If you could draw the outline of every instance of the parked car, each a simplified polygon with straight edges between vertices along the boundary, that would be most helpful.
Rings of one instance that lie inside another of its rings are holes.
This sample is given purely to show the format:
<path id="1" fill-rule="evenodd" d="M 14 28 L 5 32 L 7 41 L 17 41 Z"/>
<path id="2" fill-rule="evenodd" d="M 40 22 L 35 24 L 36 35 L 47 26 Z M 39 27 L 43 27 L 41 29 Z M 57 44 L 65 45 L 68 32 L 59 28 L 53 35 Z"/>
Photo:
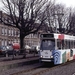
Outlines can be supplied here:
<path id="1" fill-rule="evenodd" d="M 25 49 L 28 54 L 31 48 L 30 46 L 26 45 L 25 44 Z"/>
<path id="2" fill-rule="evenodd" d="M 18 55 L 19 53 L 20 47 L 19 43 L 12 43 L 14 44 L 9 44 L 7 47 L 7 52 L 8 56 L 11 55 Z"/>
<path id="3" fill-rule="evenodd" d="M 13 48 L 16 52 L 17 55 L 20 54 L 20 44 L 18 43 L 13 43 Z"/>
<path id="4" fill-rule="evenodd" d="M 30 51 L 30 53 L 34 53 L 32 52 L 38 53 L 40 49 L 40 46 L 36 45 L 32 45 Z"/>
<path id="5" fill-rule="evenodd" d="M 14 44 L 10 44 L 6 46 L 0 46 L 0 55 L 8 56 L 11 55 L 15 55 L 15 56 L 19 54 L 20 50 L 20 46 L 19 43 L 12 43 Z"/>
<path id="6" fill-rule="evenodd" d="M 7 55 L 9 56 L 10 55 L 14 55 L 12 54 L 16 55 L 16 50 L 15 52 L 12 45 L 9 45 L 5 48 L 7 48 Z"/>
<path id="7" fill-rule="evenodd" d="M 6 56 L 7 52 L 7 50 L 6 46 L 0 46 L 0 55 L 2 55 Z"/>

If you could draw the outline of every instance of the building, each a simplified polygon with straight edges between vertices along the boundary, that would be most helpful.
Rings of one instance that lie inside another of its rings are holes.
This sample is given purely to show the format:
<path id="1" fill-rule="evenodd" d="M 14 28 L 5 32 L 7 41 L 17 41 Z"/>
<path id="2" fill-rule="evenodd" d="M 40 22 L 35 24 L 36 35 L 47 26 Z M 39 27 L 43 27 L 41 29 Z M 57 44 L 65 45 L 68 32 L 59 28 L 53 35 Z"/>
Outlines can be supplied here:
<path id="1" fill-rule="evenodd" d="M 3 45 L 8 46 L 6 45 L 11 44 L 15 42 L 20 43 L 20 38 L 19 40 L 20 34 L 20 33 L 18 29 L 13 26 L 13 27 L 8 25 L 4 25 L 1 21 L 0 19 L 0 45 Z M 34 34 L 30 34 L 25 37 L 24 40 L 24 45 L 30 45 L 28 46 L 36 45 L 40 45 L 40 33 L 43 32 L 47 32 L 48 28 L 49 27 L 44 27 L 47 25 L 43 25 L 43 28 L 42 26 L 38 32 Z M 10 15 L 6 15 L 5 13 L 0 12 L 0 18 L 3 13 L 3 15 L 4 19 L 3 17 L 4 20 L 9 18 L 6 17 Z M 10 22 L 10 19 L 9 20 Z"/>
<path id="2" fill-rule="evenodd" d="M 36 33 L 37 34 L 30 34 L 25 37 L 24 42 L 25 45 L 30 45 L 28 46 L 36 45 L 40 45 L 40 34 Z"/>
<path id="3" fill-rule="evenodd" d="M 14 27 L 8 26 L 5 25 L 0 23 L 0 45 L 3 45 L 8 46 L 6 45 L 11 44 L 15 42 L 20 43 L 20 38 L 19 40 L 20 33 L 18 29 Z M 32 34 L 27 35 L 24 39 L 24 45 L 29 45 L 30 46 L 35 45 L 39 45 L 40 43 L 40 33 L 36 32 L 38 33 Z"/>
<path id="4" fill-rule="evenodd" d="M 19 37 L 19 30 L 17 28 L 9 26 L 4 25 L 0 23 L 0 45 L 6 45 L 16 42 L 20 43 L 18 42 L 20 42 Z"/>

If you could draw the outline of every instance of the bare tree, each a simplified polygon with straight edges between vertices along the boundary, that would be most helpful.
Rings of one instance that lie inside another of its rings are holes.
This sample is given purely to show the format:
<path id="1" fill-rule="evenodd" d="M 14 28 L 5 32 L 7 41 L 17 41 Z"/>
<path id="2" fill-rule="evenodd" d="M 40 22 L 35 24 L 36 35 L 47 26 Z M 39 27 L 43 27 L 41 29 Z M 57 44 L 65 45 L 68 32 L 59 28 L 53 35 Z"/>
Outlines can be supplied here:
<path id="1" fill-rule="evenodd" d="M 64 22 L 65 16 L 64 18 L 65 13 L 65 9 L 63 5 L 59 4 L 57 5 L 55 5 L 54 8 L 54 15 L 53 13 L 54 18 L 56 21 L 56 25 L 55 25 L 57 28 L 59 33 L 64 33 L 64 24 L 65 20 Z"/>
<path id="2" fill-rule="evenodd" d="M 63 32 L 61 30 L 63 29 L 64 25 L 63 19 L 64 13 L 64 8 L 65 10 L 64 6 L 57 4 L 59 5 L 55 5 L 55 1 L 53 4 L 54 5 L 51 5 L 47 6 L 46 14 L 47 16 L 47 20 L 46 21 L 49 27 L 50 32 L 57 32 L 57 29 L 59 29 L 59 32 Z"/>
<path id="3" fill-rule="evenodd" d="M 64 24 L 66 24 L 65 31 L 67 34 L 74 34 L 75 24 L 75 13 L 74 9 L 70 8 L 67 8 L 66 12 L 67 11 L 66 23 Z"/>
<path id="4" fill-rule="evenodd" d="M 54 3 L 53 6 L 48 6 L 47 8 L 49 9 L 46 11 L 47 17 L 47 21 L 46 19 L 48 26 L 49 24 L 50 32 L 66 33 L 70 30 L 70 20 L 71 22 L 70 15 L 71 17 L 70 12 L 71 11 L 67 8 L 63 6 L 65 5 L 59 4 L 55 5 Z"/>
<path id="5" fill-rule="evenodd" d="M 52 33 L 54 28 L 53 20 L 54 22 L 53 17 L 53 12 L 55 4 L 55 2 L 54 0 L 52 4 L 51 2 L 51 4 L 47 6 L 46 15 L 47 17 L 46 22 L 49 28 L 48 32 Z"/>
<path id="6" fill-rule="evenodd" d="M 44 15 L 45 9 L 46 11 L 46 6 L 47 6 L 49 1 L 47 0 L 5 0 L 7 1 L 3 0 L 2 0 L 5 7 L 5 9 L 7 12 L 9 16 L 9 19 L 12 21 L 8 21 L 8 17 L 5 22 L 2 17 L 2 19 L 1 19 L 4 24 L 6 25 L 13 26 L 17 27 L 20 31 L 20 40 L 21 50 L 23 47 L 23 43 L 24 37 L 28 35 L 29 34 L 36 32 L 37 32 L 42 25 L 46 18 Z M 38 22 L 38 26 L 37 24 Z"/>
<path id="7" fill-rule="evenodd" d="M 73 8 L 67 8 L 60 4 L 56 5 L 55 4 L 55 9 L 53 10 L 55 10 L 54 14 L 56 17 L 57 22 L 58 26 L 58 30 L 60 33 L 73 34 L 74 33 L 75 25 L 75 14 L 74 10 L 71 9 Z"/>

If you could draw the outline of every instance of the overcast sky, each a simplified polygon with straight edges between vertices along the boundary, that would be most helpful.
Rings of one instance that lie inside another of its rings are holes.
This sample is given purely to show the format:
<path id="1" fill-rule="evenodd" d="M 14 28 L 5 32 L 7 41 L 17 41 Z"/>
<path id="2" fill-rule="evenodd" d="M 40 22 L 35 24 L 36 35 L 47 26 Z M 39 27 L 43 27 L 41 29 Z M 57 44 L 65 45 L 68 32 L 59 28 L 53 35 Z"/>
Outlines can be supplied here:
<path id="1" fill-rule="evenodd" d="M 60 3 L 64 4 L 68 7 L 75 7 L 75 0 L 56 0 L 56 3 Z"/>
<path id="2" fill-rule="evenodd" d="M 0 1 L 0 9 L 1 9 L 3 5 L 2 4 Z"/>
<path id="3" fill-rule="evenodd" d="M 75 7 L 75 0 L 56 0 L 56 3 L 60 3 L 64 4 L 68 7 Z M 0 1 L 0 10 L 2 7 L 2 3 Z"/>

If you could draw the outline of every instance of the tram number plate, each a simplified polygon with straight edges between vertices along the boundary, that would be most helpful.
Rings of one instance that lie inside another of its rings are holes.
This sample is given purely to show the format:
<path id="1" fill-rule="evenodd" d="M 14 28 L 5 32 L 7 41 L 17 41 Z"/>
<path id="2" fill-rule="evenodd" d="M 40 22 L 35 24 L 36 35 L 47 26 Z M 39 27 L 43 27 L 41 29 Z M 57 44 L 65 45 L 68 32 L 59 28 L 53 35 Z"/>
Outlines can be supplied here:
<path id="1" fill-rule="evenodd" d="M 48 52 L 45 52 L 45 54 L 48 54 Z"/>
<path id="2" fill-rule="evenodd" d="M 44 56 L 47 57 L 49 56 Z"/>

